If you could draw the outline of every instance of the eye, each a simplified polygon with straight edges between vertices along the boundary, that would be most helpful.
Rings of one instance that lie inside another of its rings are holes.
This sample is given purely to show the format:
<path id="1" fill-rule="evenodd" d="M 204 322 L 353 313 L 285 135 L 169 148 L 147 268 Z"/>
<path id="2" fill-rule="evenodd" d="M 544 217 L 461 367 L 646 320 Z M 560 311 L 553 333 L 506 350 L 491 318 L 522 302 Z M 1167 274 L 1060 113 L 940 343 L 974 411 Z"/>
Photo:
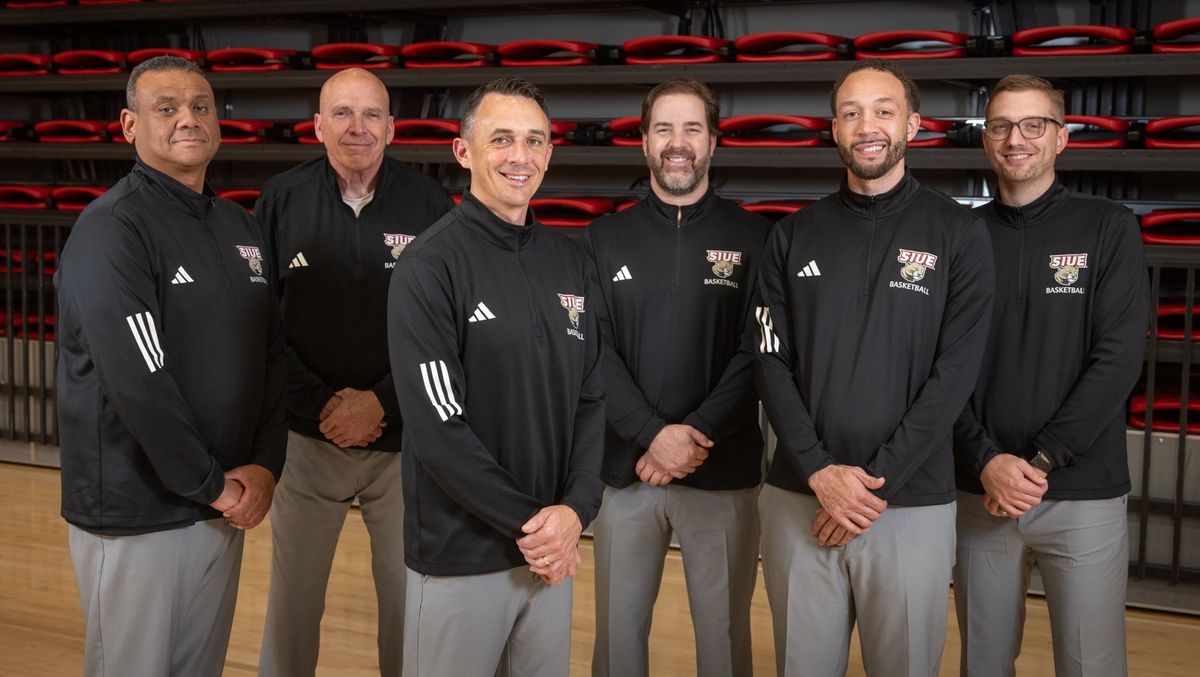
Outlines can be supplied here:
<path id="1" fill-rule="evenodd" d="M 201 114 L 207 114 L 210 108 L 206 105 L 202 104 L 201 105 L 197 105 L 193 107 L 194 111 Z"/>
<path id="2" fill-rule="evenodd" d="M 850 120 L 855 119 L 859 116 L 859 111 L 847 111 L 842 114 L 843 119 Z"/>
<path id="3" fill-rule="evenodd" d="M 494 145 L 507 145 L 511 143 L 510 137 L 504 136 L 494 137 L 490 142 Z"/>
<path id="4" fill-rule="evenodd" d="M 890 117 L 895 113 L 891 110 L 887 109 L 882 109 L 877 112 L 877 116 L 884 118 Z"/>
<path id="5" fill-rule="evenodd" d="M 157 111 L 161 113 L 167 115 L 173 114 L 176 110 L 176 108 L 172 106 L 161 106 Z"/>
<path id="6" fill-rule="evenodd" d="M 528 144 L 535 147 L 540 147 L 544 142 L 542 138 L 536 137 L 530 137 Z"/>

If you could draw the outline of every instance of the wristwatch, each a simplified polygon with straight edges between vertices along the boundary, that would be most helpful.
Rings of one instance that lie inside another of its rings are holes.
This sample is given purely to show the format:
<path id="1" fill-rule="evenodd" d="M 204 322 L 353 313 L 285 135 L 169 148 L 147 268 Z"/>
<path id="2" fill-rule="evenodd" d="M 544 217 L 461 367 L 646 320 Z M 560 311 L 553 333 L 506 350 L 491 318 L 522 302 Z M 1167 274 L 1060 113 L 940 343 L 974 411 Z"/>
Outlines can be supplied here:
<path id="1" fill-rule="evenodd" d="M 1041 472 L 1045 475 L 1048 475 L 1054 468 L 1052 461 L 1042 449 L 1037 449 L 1034 457 L 1029 462 L 1033 467 Z"/>

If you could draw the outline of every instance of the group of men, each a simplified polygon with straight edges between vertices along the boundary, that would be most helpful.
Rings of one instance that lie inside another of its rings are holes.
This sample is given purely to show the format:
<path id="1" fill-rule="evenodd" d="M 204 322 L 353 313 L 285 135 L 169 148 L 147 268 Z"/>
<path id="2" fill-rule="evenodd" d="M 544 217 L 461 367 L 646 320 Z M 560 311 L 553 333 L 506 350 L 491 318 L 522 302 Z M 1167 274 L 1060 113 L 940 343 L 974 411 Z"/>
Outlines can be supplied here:
<path id="1" fill-rule="evenodd" d="M 540 90 L 522 78 L 499 77 L 468 97 L 452 152 L 471 180 L 457 207 L 441 185 L 383 154 L 394 133 L 387 88 L 367 70 L 343 70 L 325 82 L 314 122 L 326 154 L 269 180 L 252 215 L 214 196 L 204 177 L 219 144 L 214 95 L 199 68 L 177 57 L 156 57 L 133 70 L 121 126 L 139 156 L 131 173 L 79 216 L 58 271 L 63 506 L 87 627 L 85 675 L 220 675 L 230 634 L 244 534 L 272 508 L 272 569 L 260 675 L 313 675 L 330 566 L 347 507 L 357 498 L 371 539 L 382 675 L 561 676 L 568 674 L 573 577 L 581 562 L 578 541 L 585 526 L 594 530 L 596 616 L 592 675 L 647 676 L 651 617 L 671 539 L 681 548 L 701 676 L 751 675 L 750 604 L 761 552 L 779 675 L 844 675 L 855 623 L 869 675 L 933 675 L 939 671 L 953 577 L 965 675 L 1013 675 L 1032 564 L 1046 583 L 1057 675 L 1125 675 L 1124 598 L 1127 558 L 1123 401 L 1138 375 L 1150 300 L 1135 219 L 1120 204 L 1069 192 L 1055 180 L 1054 161 L 1067 143 L 1062 94 L 1036 76 L 1009 75 L 993 89 L 983 147 L 998 179 L 999 198 L 972 212 L 919 183 L 905 168 L 905 148 L 919 128 L 919 89 L 895 63 L 870 59 L 851 66 L 832 88 L 833 135 L 847 171 L 840 190 L 775 225 L 714 194 L 709 175 L 720 110 L 712 90 L 690 77 L 664 81 L 644 97 L 641 128 L 651 191 L 631 208 L 595 221 L 579 244 L 542 226 L 528 206 L 551 161 L 550 117 Z M 760 399 L 778 439 L 764 485 Z"/>

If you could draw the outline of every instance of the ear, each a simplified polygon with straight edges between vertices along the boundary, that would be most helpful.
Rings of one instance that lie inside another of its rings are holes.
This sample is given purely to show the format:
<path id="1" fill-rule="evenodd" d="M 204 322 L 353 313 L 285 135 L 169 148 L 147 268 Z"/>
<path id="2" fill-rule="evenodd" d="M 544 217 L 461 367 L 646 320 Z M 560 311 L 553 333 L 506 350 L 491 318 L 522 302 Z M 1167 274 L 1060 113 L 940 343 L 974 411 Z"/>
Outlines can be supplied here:
<path id="1" fill-rule="evenodd" d="M 553 151 L 555 147 L 553 143 L 550 142 L 549 137 L 547 137 L 546 148 L 545 165 L 542 170 L 543 175 L 549 172 L 549 164 Z"/>
<path id="2" fill-rule="evenodd" d="M 1059 126 L 1058 134 L 1056 136 L 1056 141 L 1055 154 L 1061 154 L 1065 149 L 1067 145 L 1069 136 L 1069 130 L 1066 124 Z"/>
<path id="3" fill-rule="evenodd" d="M 314 132 L 316 137 L 318 141 L 322 143 L 324 142 L 323 135 L 321 127 L 321 117 L 320 113 L 316 113 L 313 117 L 314 127 Z"/>
<path id="4" fill-rule="evenodd" d="M 839 120 L 837 115 L 831 116 L 831 130 L 830 128 L 831 139 L 835 146 L 837 146 L 838 130 Z"/>
<path id="5" fill-rule="evenodd" d="M 124 137 L 129 144 L 133 144 L 135 139 L 136 112 L 126 108 L 121 111 L 119 120 Z"/>
<path id="6" fill-rule="evenodd" d="M 643 132 L 642 136 L 642 140 L 641 144 L 643 151 L 644 156 L 648 159 L 650 157 L 650 153 L 648 143 L 648 134 Z"/>
<path id="7" fill-rule="evenodd" d="M 452 152 L 457 162 L 464 168 L 470 170 L 471 166 L 467 142 L 463 137 L 456 137 L 452 143 Z"/>
<path id="8" fill-rule="evenodd" d="M 385 145 L 390 145 L 394 139 L 395 133 L 395 121 L 394 116 L 389 114 L 387 117 L 387 129 L 385 135 Z"/>
<path id="9" fill-rule="evenodd" d="M 715 153 L 715 149 L 717 145 L 718 139 L 718 133 L 714 133 L 710 135 L 709 152 L 710 156 Z"/>
<path id="10" fill-rule="evenodd" d="M 907 122 L 907 141 L 912 141 L 919 131 L 921 118 L 919 113 L 911 113 Z"/>

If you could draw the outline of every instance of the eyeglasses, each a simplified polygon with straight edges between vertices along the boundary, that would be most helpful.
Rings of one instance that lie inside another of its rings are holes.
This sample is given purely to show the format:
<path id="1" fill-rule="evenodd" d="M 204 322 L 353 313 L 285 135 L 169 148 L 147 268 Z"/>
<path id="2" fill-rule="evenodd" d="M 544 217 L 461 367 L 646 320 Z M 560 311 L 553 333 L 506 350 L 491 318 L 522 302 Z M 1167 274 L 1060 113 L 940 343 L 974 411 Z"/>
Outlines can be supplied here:
<path id="1" fill-rule="evenodd" d="M 1041 138 L 1046 133 L 1047 123 L 1053 123 L 1064 127 L 1064 123 L 1049 117 L 1038 116 L 1023 119 L 1016 123 L 1001 119 L 993 119 L 984 121 L 984 130 L 988 138 L 999 142 L 1008 138 L 1015 124 L 1024 138 L 1029 139 Z"/>

